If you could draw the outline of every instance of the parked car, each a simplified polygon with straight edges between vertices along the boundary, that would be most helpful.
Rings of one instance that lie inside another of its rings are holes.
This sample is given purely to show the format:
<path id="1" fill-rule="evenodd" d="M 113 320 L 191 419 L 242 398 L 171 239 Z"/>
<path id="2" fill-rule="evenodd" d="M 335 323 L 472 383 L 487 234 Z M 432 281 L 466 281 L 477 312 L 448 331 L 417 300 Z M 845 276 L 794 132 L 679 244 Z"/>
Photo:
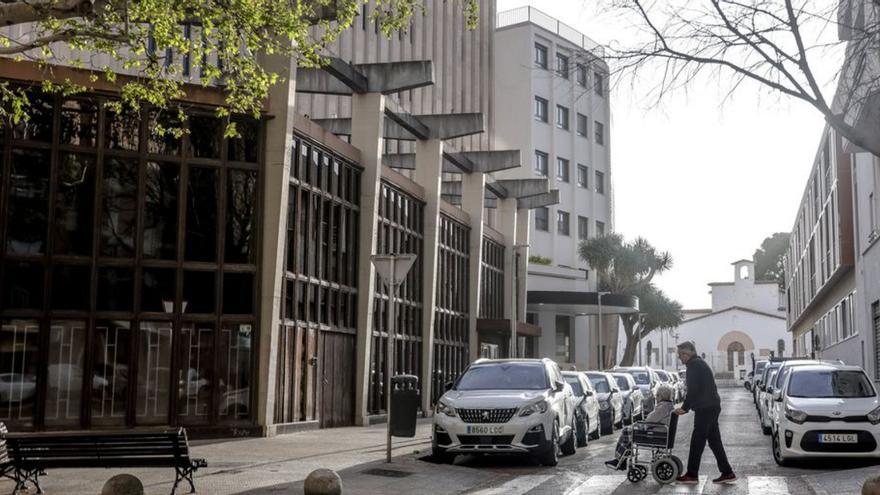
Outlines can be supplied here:
<path id="1" fill-rule="evenodd" d="M 620 367 L 610 370 L 613 372 L 623 372 L 631 375 L 642 392 L 643 398 L 643 414 L 646 415 L 654 410 L 655 400 L 655 393 L 656 389 L 659 384 L 659 378 L 652 368 L 648 367 Z"/>
<path id="2" fill-rule="evenodd" d="M 623 403 L 623 423 L 628 425 L 643 418 L 642 405 L 642 393 L 632 376 L 626 373 L 612 373 L 621 392 Z"/>
<path id="3" fill-rule="evenodd" d="M 768 363 L 764 368 L 762 374 L 756 382 L 756 388 L 754 392 L 755 398 L 755 406 L 758 413 L 760 420 L 761 408 L 761 404 L 762 394 L 765 390 L 765 384 L 770 370 L 775 368 L 778 369 L 779 363 L 768 362 Z"/>
<path id="4" fill-rule="evenodd" d="M 589 379 L 581 372 L 562 372 L 564 378 L 572 388 L 573 394 L 575 398 L 576 434 L 577 447 L 586 447 L 589 439 L 596 439 L 600 437 L 599 404 L 595 391 Z"/>
<path id="5" fill-rule="evenodd" d="M 596 392 L 600 410 L 600 435 L 607 435 L 613 433 L 614 429 L 621 427 L 623 418 L 622 407 L 623 402 L 621 394 L 614 378 L 610 373 L 595 371 L 591 371 L 586 374 Z"/>
<path id="6" fill-rule="evenodd" d="M 683 379 L 679 376 L 678 372 L 667 372 L 672 380 L 672 384 L 675 390 L 675 395 L 674 402 L 678 403 L 684 400 L 684 395 L 685 388 Z"/>
<path id="7" fill-rule="evenodd" d="M 756 362 L 754 371 L 752 376 L 749 389 L 752 393 L 753 397 L 753 401 L 757 408 L 757 388 L 759 385 L 760 380 L 763 375 L 764 370 L 769 362 L 770 361 L 765 360 L 761 360 Z"/>
<path id="8" fill-rule="evenodd" d="M 771 434 L 771 426 L 769 414 L 769 404 L 772 400 L 773 385 L 777 374 L 781 366 L 781 363 L 772 363 L 767 368 L 762 389 L 759 393 L 759 418 L 762 431 L 765 435 Z"/>
<path id="9" fill-rule="evenodd" d="M 792 367 L 787 376 L 781 390 L 775 390 L 773 397 L 782 413 L 778 415 L 772 442 L 774 459 L 780 466 L 787 466 L 792 460 L 813 457 L 859 457 L 880 458 L 880 403 L 875 387 L 862 368 L 855 366 L 822 363 Z"/>
<path id="10" fill-rule="evenodd" d="M 767 403 L 767 409 L 766 414 L 768 421 L 770 432 L 764 434 L 775 434 L 775 430 L 779 420 L 779 416 L 782 412 L 779 406 L 781 404 L 773 399 L 775 392 L 782 389 L 786 379 L 794 367 L 822 364 L 845 364 L 840 361 L 827 361 L 807 359 L 801 359 L 799 360 L 791 360 L 780 363 L 780 367 L 772 381 L 767 384 L 767 393 L 770 397 Z"/>
<path id="11" fill-rule="evenodd" d="M 471 364 L 438 400 L 433 418 L 432 451 L 435 459 L 441 462 L 452 462 L 457 454 L 523 454 L 536 456 L 544 465 L 552 466 L 557 464 L 560 450 L 565 456 L 576 452 L 574 396 L 571 386 L 564 380 L 556 363 L 548 359 L 520 359 L 500 360 L 480 359 Z"/>

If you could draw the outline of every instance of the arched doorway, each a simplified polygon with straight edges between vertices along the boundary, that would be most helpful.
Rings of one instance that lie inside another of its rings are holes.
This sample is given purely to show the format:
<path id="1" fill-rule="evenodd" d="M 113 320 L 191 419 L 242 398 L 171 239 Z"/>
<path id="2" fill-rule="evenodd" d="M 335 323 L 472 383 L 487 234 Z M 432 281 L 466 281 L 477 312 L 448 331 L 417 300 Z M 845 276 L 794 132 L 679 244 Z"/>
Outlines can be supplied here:
<path id="1" fill-rule="evenodd" d="M 728 363 L 727 370 L 732 373 L 737 365 L 742 366 L 745 364 L 745 348 L 743 344 L 738 341 L 733 341 L 727 347 L 727 361 Z"/>

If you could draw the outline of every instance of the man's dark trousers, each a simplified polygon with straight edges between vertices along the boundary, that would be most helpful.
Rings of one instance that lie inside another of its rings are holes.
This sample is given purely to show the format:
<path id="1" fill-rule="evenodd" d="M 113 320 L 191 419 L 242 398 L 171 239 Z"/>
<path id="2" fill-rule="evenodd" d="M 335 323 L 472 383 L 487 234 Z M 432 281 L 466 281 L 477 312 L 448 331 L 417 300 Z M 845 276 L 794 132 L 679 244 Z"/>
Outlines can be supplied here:
<path id="1" fill-rule="evenodd" d="M 691 439 L 687 473 L 694 476 L 698 476 L 702 455 L 707 441 L 716 459 L 719 470 L 723 475 L 732 473 L 732 468 L 729 463 L 722 442 L 719 424 L 720 407 L 711 407 L 707 408 L 694 410 L 694 429 Z"/>

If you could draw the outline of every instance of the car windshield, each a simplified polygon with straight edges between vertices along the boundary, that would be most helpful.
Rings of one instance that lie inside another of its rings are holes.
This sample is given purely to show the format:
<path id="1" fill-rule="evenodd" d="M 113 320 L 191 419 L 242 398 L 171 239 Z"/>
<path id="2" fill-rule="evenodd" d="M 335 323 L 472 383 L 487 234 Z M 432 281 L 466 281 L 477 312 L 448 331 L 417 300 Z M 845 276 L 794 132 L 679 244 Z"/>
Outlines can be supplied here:
<path id="1" fill-rule="evenodd" d="M 670 380 L 669 376 L 664 372 L 659 371 L 657 372 L 658 376 L 662 382 L 669 382 Z"/>
<path id="2" fill-rule="evenodd" d="M 572 388 L 574 395 L 579 396 L 583 396 L 583 389 L 579 379 L 577 376 L 566 375 L 564 378 L 566 381 Z"/>
<path id="3" fill-rule="evenodd" d="M 756 377 L 757 376 L 761 375 L 766 367 L 767 363 L 766 361 L 762 362 L 757 363 L 755 373 Z"/>
<path id="4" fill-rule="evenodd" d="M 470 367 L 457 384 L 456 389 L 461 391 L 476 390 L 540 390 L 549 388 L 544 369 L 544 365 L 540 363 L 495 363 L 491 364 L 478 365 Z"/>
<path id="5" fill-rule="evenodd" d="M 792 397 L 811 398 L 859 398 L 875 396 L 874 389 L 867 377 L 862 371 L 826 370 L 803 370 L 799 371 L 793 371 L 788 388 L 788 395 Z"/>
<path id="6" fill-rule="evenodd" d="M 596 375 L 588 374 L 589 379 L 597 393 L 609 393 L 610 389 L 609 385 L 605 376 L 601 375 Z"/>
<path id="7" fill-rule="evenodd" d="M 768 373 L 767 380 L 766 384 L 772 384 L 774 383 L 774 379 L 778 371 L 778 369 L 771 369 Z"/>
<path id="8" fill-rule="evenodd" d="M 616 383 L 617 383 L 619 388 L 622 390 L 629 390 L 629 383 L 625 376 L 615 376 Z"/>
<path id="9" fill-rule="evenodd" d="M 634 378 L 635 382 L 639 385 L 650 385 L 650 378 L 647 372 L 643 371 L 632 371 L 628 373 Z"/>

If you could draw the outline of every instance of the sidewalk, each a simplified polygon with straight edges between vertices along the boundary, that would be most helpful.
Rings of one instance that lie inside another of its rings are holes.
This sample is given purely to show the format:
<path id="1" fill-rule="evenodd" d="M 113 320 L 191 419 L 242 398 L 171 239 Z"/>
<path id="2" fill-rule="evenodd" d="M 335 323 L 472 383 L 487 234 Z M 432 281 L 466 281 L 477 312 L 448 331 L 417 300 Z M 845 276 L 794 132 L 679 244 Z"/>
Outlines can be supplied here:
<path id="1" fill-rule="evenodd" d="M 469 487 L 493 479 L 497 474 L 459 467 L 434 464 L 417 460 L 430 453 L 430 423 L 419 423 L 416 437 L 411 439 L 395 439 L 393 454 L 396 460 L 390 465 L 385 463 L 385 425 L 307 431 L 267 438 L 191 441 L 192 456 L 206 458 L 209 468 L 200 469 L 195 476 L 195 484 L 199 493 L 213 495 L 252 494 L 301 494 L 303 481 L 308 474 L 318 468 L 334 469 L 342 476 L 346 494 L 458 493 Z M 127 472 L 141 479 L 148 495 L 168 495 L 175 479 L 172 468 L 156 469 L 103 469 L 51 470 L 40 481 L 47 494 L 92 495 L 99 493 L 105 481 L 114 475 Z M 0 494 L 12 492 L 13 484 L 5 480 L 0 483 Z M 372 474 L 363 472 L 375 468 L 391 471 Z M 177 493 L 186 493 L 189 487 L 181 485 Z"/>

